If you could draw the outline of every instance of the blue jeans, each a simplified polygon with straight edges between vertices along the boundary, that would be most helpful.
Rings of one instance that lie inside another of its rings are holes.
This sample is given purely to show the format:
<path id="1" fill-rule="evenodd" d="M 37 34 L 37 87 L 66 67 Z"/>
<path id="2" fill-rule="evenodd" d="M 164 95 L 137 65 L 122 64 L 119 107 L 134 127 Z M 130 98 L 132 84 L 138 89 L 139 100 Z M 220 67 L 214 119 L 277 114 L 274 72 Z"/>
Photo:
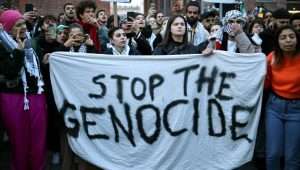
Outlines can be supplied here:
<path id="1" fill-rule="evenodd" d="M 284 164 L 285 170 L 300 170 L 300 100 L 287 100 L 280 97 L 276 95 L 271 93 L 266 107 L 266 162 L 267 170 L 280 170 L 280 158 L 284 156 Z"/>

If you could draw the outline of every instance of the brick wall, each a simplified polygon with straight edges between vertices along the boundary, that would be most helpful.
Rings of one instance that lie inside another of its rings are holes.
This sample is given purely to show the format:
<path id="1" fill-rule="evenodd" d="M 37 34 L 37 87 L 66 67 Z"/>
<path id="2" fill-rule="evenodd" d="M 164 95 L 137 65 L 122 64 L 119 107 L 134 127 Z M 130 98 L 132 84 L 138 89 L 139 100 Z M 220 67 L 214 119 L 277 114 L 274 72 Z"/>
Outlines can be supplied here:
<path id="1" fill-rule="evenodd" d="M 77 3 L 81 1 L 82 0 L 19 0 L 19 5 L 18 3 L 19 9 L 23 10 L 24 8 L 24 4 L 27 3 L 31 3 L 38 8 L 39 12 L 39 14 L 44 15 L 51 14 L 56 16 L 60 13 L 63 12 L 63 5 L 67 2 L 71 2 L 76 5 Z M 100 9 L 104 9 L 109 12 L 110 12 L 110 3 L 108 2 L 102 2 L 99 0 L 96 1 L 97 5 L 97 8 Z"/>

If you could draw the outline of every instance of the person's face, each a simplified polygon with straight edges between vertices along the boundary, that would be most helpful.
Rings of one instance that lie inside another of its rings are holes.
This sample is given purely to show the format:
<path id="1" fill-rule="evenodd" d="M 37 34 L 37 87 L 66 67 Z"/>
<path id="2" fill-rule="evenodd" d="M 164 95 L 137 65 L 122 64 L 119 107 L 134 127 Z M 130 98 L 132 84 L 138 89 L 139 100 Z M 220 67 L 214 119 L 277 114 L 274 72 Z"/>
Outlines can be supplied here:
<path id="1" fill-rule="evenodd" d="M 19 38 L 25 38 L 26 36 L 26 29 L 27 31 L 25 20 L 23 19 L 19 19 L 12 28 L 11 32 L 12 36 L 16 38 L 18 35 L 19 33 Z"/>
<path id="2" fill-rule="evenodd" d="M 127 42 L 127 38 L 126 34 L 123 29 L 119 29 L 115 31 L 112 37 L 111 42 L 115 47 L 120 48 L 124 48 L 126 46 Z"/>
<path id="3" fill-rule="evenodd" d="M 149 24 L 151 27 L 151 29 L 157 29 L 158 27 L 156 19 L 154 17 L 150 17 L 152 18 L 149 18 Z"/>
<path id="4" fill-rule="evenodd" d="M 173 22 L 171 25 L 171 34 L 175 36 L 184 36 L 186 28 L 185 23 L 183 19 L 179 17 L 177 17 Z"/>
<path id="5" fill-rule="evenodd" d="M 298 32 L 299 34 L 300 32 L 300 19 L 295 19 L 294 21 L 293 19 L 292 25 Z"/>
<path id="6" fill-rule="evenodd" d="M 72 28 L 70 31 L 69 35 L 70 39 L 72 37 L 74 39 L 78 39 L 78 42 L 75 43 L 75 46 L 78 46 L 84 42 L 85 36 L 83 32 L 82 32 L 80 28 Z"/>
<path id="7" fill-rule="evenodd" d="M 280 48 L 285 52 L 294 52 L 296 50 L 297 40 L 296 34 L 293 30 L 289 29 L 286 29 L 284 30 L 280 33 L 278 41 L 279 43 Z"/>
<path id="8" fill-rule="evenodd" d="M 194 21 L 199 19 L 199 8 L 195 6 L 189 6 L 187 9 L 187 13 L 186 14 L 187 18 L 191 19 L 189 20 L 194 20 Z"/>
<path id="9" fill-rule="evenodd" d="M 106 13 L 104 12 L 106 11 L 102 11 L 98 13 L 97 20 L 103 23 L 106 23 L 108 18 L 107 17 Z"/>
<path id="10" fill-rule="evenodd" d="M 75 18 L 75 6 L 73 5 L 66 5 L 64 10 L 65 14 L 68 18 Z"/>
<path id="11" fill-rule="evenodd" d="M 212 26 L 210 31 L 211 35 L 213 35 L 221 29 L 221 26 L 219 25 L 214 25 Z"/>
<path id="12" fill-rule="evenodd" d="M 47 19 L 45 20 L 44 21 L 42 27 L 42 28 L 44 31 L 48 30 L 49 26 L 56 25 L 56 21 L 55 20 Z"/>
<path id="13" fill-rule="evenodd" d="M 215 18 L 213 17 L 209 17 L 204 19 L 203 19 L 202 23 L 207 30 L 210 30 L 211 28 L 215 23 Z"/>
<path id="14" fill-rule="evenodd" d="M 131 31 L 132 22 L 130 22 L 126 21 L 126 22 L 121 23 L 121 27 L 126 33 L 130 33 Z"/>
<path id="15" fill-rule="evenodd" d="M 156 11 L 155 7 L 150 7 L 148 13 L 149 16 L 153 16 L 156 12 Z"/>
<path id="16" fill-rule="evenodd" d="M 57 32 L 57 43 L 58 41 L 61 45 L 62 44 L 67 41 L 68 37 L 68 30 L 66 29 L 62 30 Z"/>
<path id="17" fill-rule="evenodd" d="M 158 13 L 157 16 L 156 20 L 158 24 L 162 25 L 161 24 L 163 23 L 164 15 L 163 13 Z"/>
<path id="18" fill-rule="evenodd" d="M 253 26 L 252 31 L 252 33 L 258 34 L 262 32 L 263 30 L 263 26 L 261 24 L 257 23 L 256 22 Z"/>
<path id="19" fill-rule="evenodd" d="M 145 19 L 143 15 L 139 15 L 135 17 L 134 24 L 136 26 L 139 28 L 144 28 L 145 26 Z"/>
<path id="20" fill-rule="evenodd" d="M 289 19 L 276 19 L 276 21 L 275 21 L 278 28 L 289 25 Z"/>
<path id="21" fill-rule="evenodd" d="M 268 21 L 272 20 L 272 13 L 268 12 L 267 12 L 264 17 L 265 22 L 266 21 Z"/>
<path id="22" fill-rule="evenodd" d="M 84 23 L 87 23 L 89 20 L 89 18 L 95 18 L 95 9 L 91 8 L 85 8 L 84 12 L 82 12 L 84 13 L 80 15 L 81 19 Z"/>

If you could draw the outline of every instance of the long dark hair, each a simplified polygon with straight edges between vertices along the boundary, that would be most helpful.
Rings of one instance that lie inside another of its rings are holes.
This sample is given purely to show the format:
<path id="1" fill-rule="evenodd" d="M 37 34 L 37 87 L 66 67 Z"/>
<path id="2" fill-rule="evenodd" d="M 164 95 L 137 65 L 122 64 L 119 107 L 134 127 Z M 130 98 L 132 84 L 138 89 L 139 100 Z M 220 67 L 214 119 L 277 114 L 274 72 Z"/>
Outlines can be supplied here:
<path id="1" fill-rule="evenodd" d="M 277 31 L 275 35 L 274 53 L 275 60 L 274 61 L 276 65 L 280 65 L 281 64 L 284 57 L 284 53 L 282 49 L 280 48 L 279 41 L 279 37 L 281 33 L 285 30 L 289 29 L 293 31 L 296 35 L 297 42 L 295 51 L 293 55 L 295 55 L 299 53 L 300 51 L 300 37 L 296 30 L 291 26 L 289 24 L 288 26 L 280 27 Z"/>
<path id="2" fill-rule="evenodd" d="M 165 46 L 169 44 L 170 42 L 174 41 L 172 37 L 171 28 L 171 26 L 176 18 L 182 18 L 184 20 L 185 26 L 185 32 L 183 40 L 183 43 L 186 44 L 188 43 L 188 38 L 187 23 L 186 19 L 183 16 L 179 15 L 174 15 L 176 16 L 172 16 L 168 21 L 166 29 L 165 36 L 162 42 L 162 43 L 159 44 L 159 46 Z"/>

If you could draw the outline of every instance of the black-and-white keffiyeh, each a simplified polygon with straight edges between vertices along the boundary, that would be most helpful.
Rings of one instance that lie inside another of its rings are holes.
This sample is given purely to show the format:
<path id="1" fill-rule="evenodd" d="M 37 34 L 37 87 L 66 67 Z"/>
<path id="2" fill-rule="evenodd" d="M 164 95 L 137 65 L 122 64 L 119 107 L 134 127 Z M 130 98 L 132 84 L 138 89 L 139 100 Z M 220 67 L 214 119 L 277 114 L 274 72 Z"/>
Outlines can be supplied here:
<path id="1" fill-rule="evenodd" d="M 113 45 L 112 48 L 113 55 L 129 55 L 130 48 L 129 45 L 126 45 L 122 51 L 123 52 L 119 52 Z"/>
<path id="2" fill-rule="evenodd" d="M 32 47 L 30 39 L 31 39 L 29 33 L 26 33 L 26 38 L 25 43 L 24 54 L 25 52 L 24 61 L 25 63 L 21 71 L 21 77 L 24 89 L 24 110 L 29 110 L 29 101 L 27 97 L 27 91 L 28 87 L 26 75 L 26 71 L 31 75 L 29 76 L 34 76 L 37 80 L 38 92 L 36 93 L 40 94 L 44 91 L 43 89 L 44 83 L 42 79 L 42 76 L 40 68 L 40 64 L 38 58 L 38 57 Z M 5 48 L 10 52 L 17 48 L 18 46 L 17 42 L 5 31 L 4 30 L 0 30 L 0 38 Z"/>
<path id="3" fill-rule="evenodd" d="M 225 17 L 223 19 L 223 25 L 225 25 L 229 23 L 227 22 L 231 19 L 237 19 L 242 21 L 242 24 L 245 24 L 246 23 L 246 19 L 240 11 L 236 10 L 232 10 L 227 12 L 226 11 Z"/>
<path id="4" fill-rule="evenodd" d="M 246 23 L 246 19 L 240 11 L 236 10 L 231 10 L 226 13 L 224 18 L 223 19 L 223 26 L 220 30 L 215 33 L 215 36 L 218 41 L 222 42 L 223 38 L 223 32 L 225 32 L 229 34 L 230 36 L 232 33 L 232 25 L 228 23 L 230 21 L 228 20 L 234 19 L 242 21 L 242 26 Z"/>
<path id="5" fill-rule="evenodd" d="M 78 51 L 80 53 L 86 53 L 87 52 L 87 48 L 85 44 L 81 44 Z M 75 50 L 73 46 L 70 48 L 70 52 L 75 52 Z"/>

